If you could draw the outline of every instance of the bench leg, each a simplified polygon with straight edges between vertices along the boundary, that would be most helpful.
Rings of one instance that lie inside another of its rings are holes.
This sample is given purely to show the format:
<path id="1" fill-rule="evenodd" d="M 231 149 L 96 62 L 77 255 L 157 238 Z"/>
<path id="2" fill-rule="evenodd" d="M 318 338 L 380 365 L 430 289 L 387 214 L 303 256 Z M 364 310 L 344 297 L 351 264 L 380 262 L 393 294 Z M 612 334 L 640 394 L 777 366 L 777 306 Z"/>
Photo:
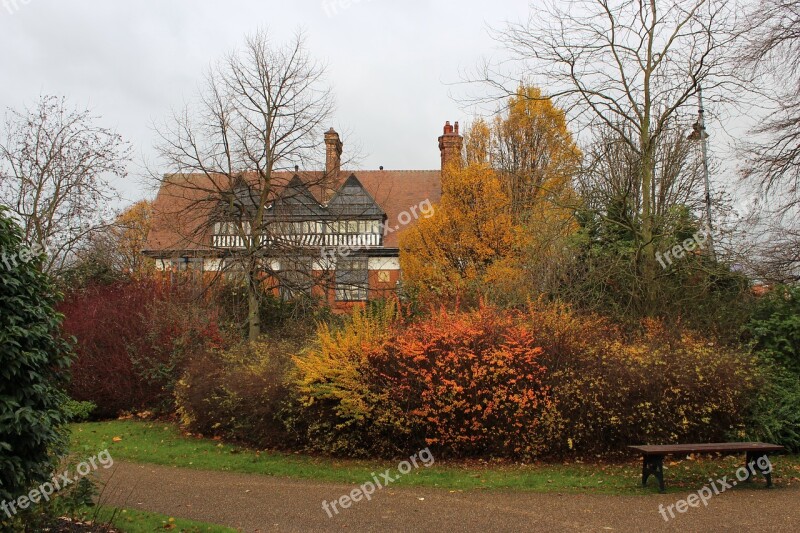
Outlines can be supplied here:
<path id="1" fill-rule="evenodd" d="M 767 483 L 767 488 L 772 487 L 771 468 L 767 454 L 760 454 L 756 452 L 746 452 L 746 462 L 745 466 L 747 470 L 747 477 L 745 481 L 748 482 L 752 481 L 753 476 L 757 470 L 763 475 Z M 764 464 L 769 465 L 765 468 L 760 467 L 759 464 Z"/>
<path id="2" fill-rule="evenodd" d="M 663 472 L 663 456 L 657 455 L 651 455 L 649 456 L 643 456 L 642 482 L 642 486 L 646 487 L 649 476 L 654 475 L 659 482 L 659 490 L 661 493 L 665 492 L 665 486 Z"/>

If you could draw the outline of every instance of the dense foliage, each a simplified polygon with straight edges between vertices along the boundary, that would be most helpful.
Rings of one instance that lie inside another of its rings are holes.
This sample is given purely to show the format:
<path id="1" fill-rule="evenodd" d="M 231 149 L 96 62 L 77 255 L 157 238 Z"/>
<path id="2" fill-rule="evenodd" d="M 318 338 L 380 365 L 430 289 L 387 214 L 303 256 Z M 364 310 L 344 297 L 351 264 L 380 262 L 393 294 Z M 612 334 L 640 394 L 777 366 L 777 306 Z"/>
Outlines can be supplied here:
<path id="1" fill-rule="evenodd" d="M 553 408 L 551 391 L 544 383 L 546 369 L 542 362 L 543 348 L 529 327 L 510 313 L 500 313 L 489 307 L 482 307 L 474 311 L 456 314 L 441 310 L 424 319 L 397 330 L 390 341 L 369 356 L 370 373 L 383 377 L 377 385 L 384 388 L 393 407 L 404 414 L 410 431 L 410 446 L 428 444 L 450 456 L 531 457 L 547 450 L 540 427 Z"/>
<path id="2" fill-rule="evenodd" d="M 779 286 L 770 291 L 766 296 L 759 300 L 747 329 L 753 341 L 755 351 L 777 362 L 792 371 L 795 375 L 800 376 L 800 286 Z"/>
<path id="3" fill-rule="evenodd" d="M 70 294 L 60 307 L 65 316 L 64 333 L 77 339 L 77 356 L 72 371 L 72 382 L 69 389 L 71 397 L 76 400 L 93 402 L 97 407 L 93 414 L 99 417 L 114 417 L 125 411 L 159 410 L 170 414 L 174 409 L 173 389 L 182 372 L 187 356 L 220 346 L 225 342 L 216 322 L 216 316 L 193 291 L 191 286 L 171 285 L 150 279 L 137 281 L 122 280 L 106 285 L 95 284 Z"/>
<path id="4" fill-rule="evenodd" d="M 469 311 L 438 310 L 414 320 L 402 319 L 392 306 L 355 312 L 351 320 L 339 328 L 321 324 L 316 340 L 291 363 L 281 354 L 289 348 L 259 346 L 206 357 L 193 366 L 179 387 L 181 412 L 192 430 L 273 448 L 285 441 L 312 451 L 348 456 L 400 456 L 409 449 L 429 446 L 442 457 L 490 457 L 524 459 L 617 453 L 632 443 L 652 442 L 713 441 L 744 437 L 751 425 L 749 415 L 764 408 L 753 401 L 766 382 L 755 358 L 728 350 L 693 334 L 670 334 L 659 321 L 646 322 L 640 334 L 626 335 L 601 316 L 579 316 L 563 305 L 538 303 L 516 312 L 485 305 Z"/>
<path id="5" fill-rule="evenodd" d="M 227 350 L 200 354 L 190 359 L 182 379 L 178 382 L 176 390 L 176 401 L 181 422 L 187 427 L 202 434 L 217 435 L 230 439 L 254 443 L 261 447 L 278 448 L 289 448 L 296 444 L 296 440 L 284 422 L 290 420 L 294 397 L 290 388 L 291 353 L 296 347 L 289 343 L 280 342 L 276 343 L 260 342 L 239 345 Z"/>
<path id="6" fill-rule="evenodd" d="M 775 363 L 767 362 L 761 369 L 761 386 L 752 393 L 752 398 L 747 416 L 748 420 L 747 429 L 744 434 L 752 440 L 775 443 L 785 446 L 789 451 L 800 452 L 800 378 L 794 373 Z"/>
<path id="7" fill-rule="evenodd" d="M 400 245 L 402 251 L 400 259 L 404 275 L 404 286 L 409 293 L 423 302 L 462 301 L 475 305 L 494 280 L 509 278 L 517 279 L 525 274 L 518 269 L 520 253 L 524 240 L 522 227 L 515 223 L 509 211 L 510 201 L 496 172 L 486 164 L 475 164 L 462 169 L 452 167 L 442 174 L 442 198 L 431 217 L 421 219 L 402 235 Z"/>
<path id="8" fill-rule="evenodd" d="M 66 398 L 63 391 L 70 362 L 70 346 L 57 334 L 62 317 L 54 311 L 59 295 L 55 292 L 51 281 L 41 270 L 40 258 L 30 257 L 19 228 L 0 207 L 0 255 L 16 260 L 0 263 L 0 382 L 0 501 L 19 497 L 33 486 L 50 478 L 55 466 L 54 461 L 65 449 L 63 426 L 68 419 L 62 407 Z"/>
<path id="9" fill-rule="evenodd" d="M 763 387 L 756 391 L 751 409 L 750 418 L 752 422 L 749 434 L 755 439 L 779 443 L 794 451 L 800 451 L 800 286 L 776 286 L 757 301 L 751 318 L 745 330 L 755 354 L 762 359 Z"/>

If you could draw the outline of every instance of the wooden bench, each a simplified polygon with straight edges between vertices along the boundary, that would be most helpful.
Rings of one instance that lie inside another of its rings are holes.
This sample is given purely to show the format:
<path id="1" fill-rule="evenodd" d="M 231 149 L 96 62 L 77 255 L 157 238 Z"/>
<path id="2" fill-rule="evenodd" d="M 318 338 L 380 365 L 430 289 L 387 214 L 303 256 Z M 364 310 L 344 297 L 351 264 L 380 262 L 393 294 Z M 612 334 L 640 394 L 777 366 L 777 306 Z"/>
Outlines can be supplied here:
<path id="1" fill-rule="evenodd" d="M 670 455 L 701 453 L 746 453 L 745 465 L 748 473 L 746 481 L 750 481 L 755 469 L 758 469 L 767 481 L 767 487 L 772 487 L 771 472 L 758 466 L 761 458 L 766 458 L 769 453 L 784 451 L 784 446 L 757 442 L 737 442 L 735 443 L 683 444 L 675 445 L 649 445 L 629 446 L 627 447 L 638 452 L 643 456 L 642 481 L 642 487 L 646 486 L 649 476 L 653 475 L 659 480 L 659 490 L 663 493 L 665 489 L 663 470 L 663 460 L 665 456 Z"/>

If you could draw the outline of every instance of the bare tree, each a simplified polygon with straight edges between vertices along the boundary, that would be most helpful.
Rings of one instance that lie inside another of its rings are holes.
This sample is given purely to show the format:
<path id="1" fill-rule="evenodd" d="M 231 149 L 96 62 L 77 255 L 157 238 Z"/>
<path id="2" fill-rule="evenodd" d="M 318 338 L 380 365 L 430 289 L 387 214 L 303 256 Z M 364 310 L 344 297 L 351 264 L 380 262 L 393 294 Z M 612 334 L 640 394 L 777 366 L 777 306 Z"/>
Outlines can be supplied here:
<path id="1" fill-rule="evenodd" d="M 777 282 L 796 281 L 800 275 L 800 257 L 798 251 L 800 234 L 800 4 L 787 0 L 760 0 L 753 3 L 742 25 L 743 38 L 739 46 L 738 63 L 744 75 L 751 75 L 759 95 L 761 107 L 767 112 L 765 120 L 753 129 L 751 139 L 746 145 L 747 163 L 743 175 L 749 183 L 759 188 L 765 200 L 760 216 L 758 231 L 753 235 L 754 249 L 746 261 L 754 272 L 762 280 Z"/>
<path id="2" fill-rule="evenodd" d="M 109 179 L 125 177 L 130 146 L 114 131 L 95 125 L 99 119 L 88 110 L 69 109 L 65 99 L 52 96 L 42 96 L 35 108 L 20 112 L 11 110 L 7 113 L 4 134 L 0 142 L 0 201 L 9 208 L 23 228 L 27 242 L 41 246 L 49 252 L 45 267 L 48 272 L 58 272 L 71 260 L 90 234 L 104 225 L 103 212 L 116 195 Z"/>
<path id="3" fill-rule="evenodd" d="M 290 205 L 299 205 L 311 211 L 318 207 L 315 200 L 307 194 L 310 189 L 329 190 L 336 176 L 324 172 L 304 175 L 299 182 L 293 179 L 298 168 L 314 168 L 313 161 L 320 145 L 320 135 L 332 109 L 332 95 L 324 80 L 325 68 L 307 54 L 302 33 L 284 45 L 274 45 L 265 31 L 247 37 L 243 48 L 230 54 L 209 71 L 205 85 L 195 105 L 188 106 L 160 128 L 159 152 L 172 174 L 163 179 L 170 181 L 179 194 L 191 200 L 184 212 L 176 214 L 176 226 L 187 242 L 208 248 L 209 234 L 226 235 L 225 239 L 210 240 L 225 262 L 225 268 L 239 271 L 247 280 L 249 338 L 256 339 L 261 331 L 259 311 L 265 277 L 283 277 L 282 283 L 305 291 L 309 285 L 308 258 L 303 252 L 300 240 L 306 231 L 293 229 L 313 222 L 292 217 Z M 287 270 L 286 265 L 297 263 L 299 268 Z M 288 215 L 283 218 L 276 215 L 284 211 Z"/>
<path id="4" fill-rule="evenodd" d="M 759 0 L 745 19 L 744 30 L 745 39 L 741 45 L 740 58 L 744 67 L 751 70 L 771 87 L 772 109 L 773 115 L 756 129 L 755 133 L 766 137 L 765 141 L 751 147 L 751 167 L 746 171 L 749 176 L 756 177 L 767 192 L 779 192 L 786 196 L 780 208 L 785 211 L 791 210 L 800 204 L 800 4 L 787 0 Z"/>
<path id="5" fill-rule="evenodd" d="M 642 210 L 642 193 L 639 183 L 641 160 L 639 154 L 612 129 L 600 127 L 597 138 L 588 151 L 584 168 L 577 178 L 579 192 L 587 206 L 613 224 L 619 225 L 619 230 L 634 236 L 637 230 L 639 214 Z M 686 128 L 679 122 L 668 128 L 659 138 L 654 155 L 654 166 L 658 179 L 654 180 L 652 207 L 654 239 L 667 236 L 682 222 L 682 216 L 675 208 L 687 209 L 690 213 L 701 213 L 705 202 L 701 164 L 696 152 L 696 143 L 686 137 Z M 611 205 L 623 208 L 613 215 L 608 212 Z"/>
<path id="6" fill-rule="evenodd" d="M 661 177 L 657 154 L 662 138 L 669 135 L 677 116 L 693 103 L 695 94 L 701 86 L 706 94 L 719 95 L 739 82 L 727 66 L 727 53 L 735 37 L 735 6 L 724 0 L 549 0 L 543 5 L 538 5 L 526 23 L 511 24 L 497 33 L 497 39 L 508 48 L 519 65 L 523 77 L 549 90 L 543 97 L 553 98 L 590 135 L 603 129 L 614 133 L 637 157 L 634 187 L 639 197 L 634 225 L 639 269 L 643 277 L 644 301 L 653 304 L 650 287 L 655 275 L 656 208 Z M 506 96 L 514 91 L 508 88 L 508 77 L 486 64 L 479 79 Z"/>

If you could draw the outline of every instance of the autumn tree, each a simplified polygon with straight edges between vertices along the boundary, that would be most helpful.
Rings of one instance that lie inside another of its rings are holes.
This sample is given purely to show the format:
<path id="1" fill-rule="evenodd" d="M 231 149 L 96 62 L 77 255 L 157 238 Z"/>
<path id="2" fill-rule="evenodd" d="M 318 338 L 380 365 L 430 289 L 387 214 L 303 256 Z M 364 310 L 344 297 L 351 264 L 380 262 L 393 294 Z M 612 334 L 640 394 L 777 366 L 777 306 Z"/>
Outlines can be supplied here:
<path id="1" fill-rule="evenodd" d="M 400 259 L 405 289 L 418 296 L 422 302 L 453 301 L 459 300 L 466 304 L 473 304 L 492 287 L 495 282 L 519 275 L 514 269 L 523 238 L 521 227 L 515 224 L 509 208 L 510 202 L 496 171 L 485 164 L 476 163 L 462 168 L 455 165 L 444 170 L 442 180 L 442 198 L 431 217 L 422 219 L 401 236 Z"/>
<path id="2" fill-rule="evenodd" d="M 287 258 L 300 251 L 291 242 L 273 238 L 281 229 L 265 224 L 269 207 L 276 199 L 280 191 L 289 189 L 289 180 L 284 177 L 298 167 L 309 168 L 320 145 L 320 135 L 332 109 L 332 95 L 324 80 L 325 68 L 308 54 L 302 33 L 283 45 L 274 44 L 266 32 L 261 31 L 247 37 L 243 48 L 228 55 L 208 72 L 205 85 L 194 103 L 172 117 L 159 130 L 161 141 L 157 149 L 171 173 L 168 178 L 180 191 L 178 196 L 193 199 L 186 212 L 174 214 L 183 221 L 179 228 L 187 242 L 207 247 L 205 239 L 220 216 L 243 246 L 225 259 L 227 266 L 246 277 L 248 300 L 248 337 L 256 340 L 261 331 L 260 307 L 264 294 L 262 283 L 266 276 L 282 276 L 284 271 L 274 266 L 277 258 Z M 320 175 L 305 185 L 328 187 L 335 176 Z M 298 192 L 297 201 L 306 201 Z"/>
<path id="3" fill-rule="evenodd" d="M 141 200 L 123 211 L 116 219 L 110 231 L 113 240 L 115 253 L 115 262 L 118 269 L 134 277 L 140 277 L 152 271 L 153 265 L 152 259 L 145 257 L 142 253 L 146 243 L 152 220 L 153 204 L 148 200 Z"/>
<path id="4" fill-rule="evenodd" d="M 479 116 L 470 126 L 464 134 L 464 155 L 467 164 L 490 164 L 492 161 L 492 152 L 493 132 L 489 122 Z"/>
<path id="5" fill-rule="evenodd" d="M 581 154 L 567 126 L 565 112 L 554 105 L 551 99 L 543 97 L 540 88 L 520 86 L 515 94 L 509 98 L 503 112 L 495 117 L 492 130 L 491 156 L 492 166 L 500 173 L 503 184 L 510 199 L 512 209 L 517 217 L 524 219 L 546 204 L 555 205 L 567 203 L 569 199 L 572 179 L 580 168 Z"/>
<path id="6" fill-rule="evenodd" d="M 564 260 L 565 240 L 578 229 L 573 216 L 577 205 L 577 198 L 572 184 L 580 169 L 582 154 L 567 126 L 565 112 L 554 105 L 552 100 L 543 97 L 540 88 L 520 85 L 515 94 L 507 99 L 491 123 L 479 118 L 468 130 L 465 139 L 465 154 L 467 162 L 488 162 L 495 171 L 509 202 L 509 209 L 514 221 L 525 229 L 525 247 L 518 256 L 521 262 L 515 270 L 528 272 L 523 280 L 516 279 L 509 293 L 540 293 L 552 290 L 556 282 L 559 266 Z"/>
<path id="7" fill-rule="evenodd" d="M 150 200 L 142 200 L 125 209 L 107 226 L 93 234 L 86 245 L 76 252 L 76 262 L 63 273 L 67 283 L 80 286 L 90 281 L 111 281 L 122 278 L 141 279 L 152 273 L 155 265 L 152 259 L 142 254 L 151 225 L 153 206 Z"/>
<path id="8" fill-rule="evenodd" d="M 650 313 L 659 307 L 651 287 L 656 275 L 655 219 L 654 204 L 660 177 L 656 157 L 660 139 L 667 135 L 677 116 L 691 105 L 700 87 L 708 94 L 719 94 L 738 83 L 727 62 L 734 31 L 736 6 L 723 0 L 581 0 L 567 3 L 548 0 L 525 22 L 513 24 L 497 32 L 497 37 L 517 62 L 520 76 L 535 81 L 540 76 L 547 91 L 542 97 L 552 98 L 571 113 L 577 125 L 592 135 L 601 126 L 612 131 L 638 155 L 635 187 L 640 191 L 641 201 L 636 215 L 635 240 L 638 270 L 642 279 L 641 305 Z M 506 88 L 508 79 L 488 65 L 480 74 L 479 79 L 505 97 L 516 93 Z"/>
<path id="9" fill-rule="evenodd" d="M 18 111 L 10 110 L 6 118 L 5 130 L 0 138 L 0 202 L 8 208 L 16 221 L 22 226 L 24 240 L 29 244 L 37 244 L 48 251 L 48 258 L 42 267 L 48 272 L 59 272 L 75 258 L 75 253 L 86 245 L 87 239 L 107 223 L 107 206 L 117 196 L 111 179 L 125 177 L 131 147 L 115 132 L 98 124 L 99 118 L 89 110 L 70 107 L 65 99 L 52 96 L 42 96 L 34 108 Z"/>

